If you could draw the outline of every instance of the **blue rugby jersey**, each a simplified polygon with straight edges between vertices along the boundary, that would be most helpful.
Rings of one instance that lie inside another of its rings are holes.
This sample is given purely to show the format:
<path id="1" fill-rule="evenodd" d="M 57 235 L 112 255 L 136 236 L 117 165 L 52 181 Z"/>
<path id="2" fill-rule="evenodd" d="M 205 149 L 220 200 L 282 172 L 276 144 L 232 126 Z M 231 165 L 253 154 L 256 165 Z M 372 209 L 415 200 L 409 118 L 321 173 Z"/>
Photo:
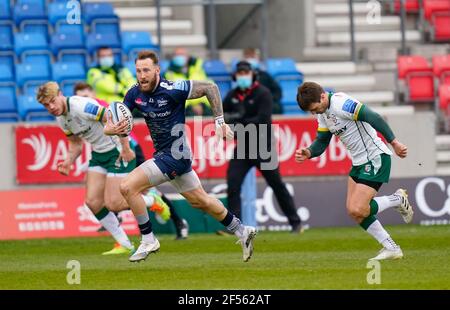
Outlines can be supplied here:
<path id="1" fill-rule="evenodd" d="M 158 86 L 154 92 L 142 92 L 137 84 L 132 87 L 127 93 L 124 99 L 124 103 L 132 112 L 134 108 L 139 110 L 143 115 L 150 132 L 156 152 L 154 153 L 162 152 L 166 153 L 171 151 L 173 143 L 178 139 L 183 139 L 183 144 L 186 145 L 184 131 L 174 129 L 184 128 L 185 120 L 185 100 L 189 97 L 192 82 L 190 80 L 170 81 L 161 78 Z M 177 148 L 182 152 L 186 152 L 181 143 L 177 140 Z"/>

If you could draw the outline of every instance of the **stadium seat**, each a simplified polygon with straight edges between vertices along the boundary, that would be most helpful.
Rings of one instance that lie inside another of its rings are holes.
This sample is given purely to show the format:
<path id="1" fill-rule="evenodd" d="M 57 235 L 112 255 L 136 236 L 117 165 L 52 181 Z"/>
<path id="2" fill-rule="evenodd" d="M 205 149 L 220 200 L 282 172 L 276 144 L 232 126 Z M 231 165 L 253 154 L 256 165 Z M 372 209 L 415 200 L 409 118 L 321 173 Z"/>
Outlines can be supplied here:
<path id="1" fill-rule="evenodd" d="M 108 46 L 112 48 L 112 49 L 116 51 L 120 51 L 121 45 L 119 40 L 115 35 L 103 34 L 95 33 L 91 33 L 87 35 L 86 47 L 87 49 L 90 54 L 93 55 L 99 47 L 104 46 Z"/>
<path id="2" fill-rule="evenodd" d="M 47 82 L 51 77 L 50 72 L 47 65 L 39 63 L 24 63 L 16 65 L 16 82 L 18 87 L 22 88 L 27 87 L 30 85 L 35 85 Z"/>
<path id="3" fill-rule="evenodd" d="M 83 37 L 78 34 L 74 33 L 69 34 L 65 33 L 56 33 L 51 36 L 50 42 L 50 46 L 54 55 L 60 58 L 59 54 L 62 52 L 73 54 L 81 54 L 85 55 L 87 52 L 85 49 Z"/>
<path id="4" fill-rule="evenodd" d="M 117 20 L 111 20 L 113 21 L 96 22 L 95 21 L 91 27 L 91 32 L 106 34 L 114 35 L 119 38 L 120 36 L 120 28 L 119 21 Z"/>
<path id="5" fill-rule="evenodd" d="M 450 55 L 436 55 L 432 57 L 433 68 L 433 72 L 435 77 L 438 78 L 441 84 L 450 84 Z"/>
<path id="6" fill-rule="evenodd" d="M 62 83 L 70 81 L 79 80 L 84 80 L 86 77 L 85 67 L 78 63 L 73 63 L 57 62 L 52 65 L 52 78 L 58 83 Z"/>
<path id="7" fill-rule="evenodd" d="M 298 79 L 299 80 L 292 79 L 290 80 L 283 80 L 279 81 L 280 86 L 282 90 L 282 94 L 281 103 L 283 106 L 286 105 L 297 105 L 297 98 L 296 100 L 298 86 L 302 83 L 302 80 Z"/>
<path id="8" fill-rule="evenodd" d="M 135 77 L 136 77 L 136 73 L 135 62 L 130 60 L 131 61 L 128 61 L 124 63 L 124 67 L 128 68 L 133 75 Z M 162 71 L 161 70 L 161 75 L 163 75 Z"/>
<path id="9" fill-rule="evenodd" d="M 14 83 L 14 74 L 13 67 L 7 64 L 0 64 L 0 83 Z"/>
<path id="10" fill-rule="evenodd" d="M 114 12 L 114 9 L 111 3 L 85 3 L 83 6 L 83 10 L 85 22 L 89 25 L 94 22 L 98 22 L 100 20 L 111 20 L 118 19 Z"/>
<path id="11" fill-rule="evenodd" d="M 203 64 L 203 68 L 208 77 L 224 76 L 230 78 L 230 73 L 227 69 L 226 65 L 220 60 L 205 60 Z"/>
<path id="12" fill-rule="evenodd" d="M 11 66 L 9 67 L 14 68 L 15 64 L 15 56 L 13 52 L 12 51 L 10 52 L 0 52 L 0 66 L 1 64 Z"/>
<path id="13" fill-rule="evenodd" d="M 13 24 L 7 21 L 1 21 L 0 19 L 0 51 L 11 50 L 13 49 Z"/>
<path id="14" fill-rule="evenodd" d="M 420 8 L 420 5 L 419 0 L 406 0 L 405 3 L 405 11 L 408 13 L 418 13 Z M 397 13 L 401 12 L 400 11 L 401 0 L 395 0 L 392 4 L 393 8 L 393 12 Z"/>
<path id="15" fill-rule="evenodd" d="M 217 85 L 219 89 L 221 96 L 222 99 L 224 99 L 232 87 L 232 81 L 230 77 L 228 80 L 216 80 L 213 78 L 214 81 Z"/>
<path id="16" fill-rule="evenodd" d="M 440 85 L 438 95 L 439 93 L 439 105 L 441 110 L 448 112 L 450 107 L 450 84 L 445 84 L 447 85 Z"/>
<path id="17" fill-rule="evenodd" d="M 10 0 L 0 0 L 0 20 L 11 20 L 12 18 L 11 11 Z"/>
<path id="18" fill-rule="evenodd" d="M 15 88 L 8 88 L 0 86 L 0 122 L 14 122 L 19 121 L 19 116 L 17 110 L 15 95 Z"/>
<path id="19" fill-rule="evenodd" d="M 127 55 L 129 60 L 134 60 L 136 52 L 139 50 L 145 49 L 158 50 L 158 46 L 154 45 L 151 37 L 148 32 L 142 32 L 136 31 L 134 32 L 130 31 L 128 32 L 122 32 L 121 35 L 122 46 L 123 52 Z"/>
<path id="20" fill-rule="evenodd" d="M 16 4 L 25 5 L 25 4 L 32 5 L 36 5 L 42 8 L 45 8 L 46 6 L 46 0 L 16 0 L 15 2 Z"/>
<path id="21" fill-rule="evenodd" d="M 433 14 L 437 13 L 438 12 L 449 12 L 450 10 L 450 0 L 422 0 L 424 18 L 431 23 Z"/>
<path id="22" fill-rule="evenodd" d="M 46 37 L 44 35 L 37 33 L 32 34 L 26 33 L 16 33 L 14 36 L 14 50 L 18 57 L 21 57 L 22 53 L 32 50 L 36 53 L 38 51 L 44 52 L 48 52 L 49 48 Z"/>
<path id="23" fill-rule="evenodd" d="M 23 57 L 22 58 L 22 62 L 25 63 L 37 63 L 45 65 L 50 69 L 52 61 L 51 55 L 48 53 L 35 53 L 37 54 L 29 53 L 25 53 Z"/>
<path id="24" fill-rule="evenodd" d="M 161 74 L 163 74 L 168 70 L 170 63 L 170 61 L 163 59 L 159 61 L 160 66 L 160 70 Z"/>
<path id="25" fill-rule="evenodd" d="M 397 58 L 398 74 L 399 79 L 405 81 L 406 85 L 406 102 L 429 102 L 434 100 L 434 89 L 433 70 L 424 57 L 415 55 L 413 56 L 400 56 Z"/>
<path id="26" fill-rule="evenodd" d="M 35 34 L 36 33 L 42 34 L 48 40 L 49 35 L 48 24 L 46 23 L 24 23 L 24 24 L 21 31 L 25 33 Z"/>
<path id="27" fill-rule="evenodd" d="M 438 12 L 434 14 L 433 13 L 432 19 L 431 26 L 432 24 L 431 32 L 431 36 L 433 41 L 450 41 L 450 8 L 448 12 Z"/>
<path id="28" fill-rule="evenodd" d="M 23 95 L 18 97 L 17 108 L 20 118 L 25 121 L 47 121 L 56 119 L 51 115 L 50 115 L 43 105 L 39 103 L 33 95 Z"/>
<path id="29" fill-rule="evenodd" d="M 45 7 L 41 7 L 40 4 L 34 3 L 27 3 L 23 4 L 17 3 L 14 7 L 14 21 L 17 27 L 23 31 L 23 27 L 27 24 L 40 23 L 47 23 L 47 16 L 45 11 Z"/>
<path id="30" fill-rule="evenodd" d="M 67 34 L 69 35 L 74 34 L 83 38 L 84 39 L 85 38 L 84 25 L 85 24 L 75 24 L 59 23 L 55 28 L 55 33 L 62 33 Z"/>
<path id="31" fill-rule="evenodd" d="M 271 59 L 267 59 L 266 64 L 267 72 L 275 78 L 282 76 L 288 76 L 293 75 L 295 76 L 301 73 L 297 70 L 296 65 L 293 59 L 289 58 L 275 58 Z"/>

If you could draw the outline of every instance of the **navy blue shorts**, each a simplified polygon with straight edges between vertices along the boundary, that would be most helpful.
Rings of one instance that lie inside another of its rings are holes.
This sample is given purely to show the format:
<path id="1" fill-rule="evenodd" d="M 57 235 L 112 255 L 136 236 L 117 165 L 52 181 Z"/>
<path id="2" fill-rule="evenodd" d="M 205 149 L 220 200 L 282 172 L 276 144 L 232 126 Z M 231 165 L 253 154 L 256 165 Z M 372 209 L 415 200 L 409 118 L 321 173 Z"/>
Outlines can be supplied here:
<path id="1" fill-rule="evenodd" d="M 167 175 L 169 179 L 173 180 L 175 177 L 180 176 L 191 171 L 192 171 L 192 161 L 189 159 L 174 159 L 170 153 L 163 152 L 155 153 L 153 158 L 155 163 L 164 175 Z"/>

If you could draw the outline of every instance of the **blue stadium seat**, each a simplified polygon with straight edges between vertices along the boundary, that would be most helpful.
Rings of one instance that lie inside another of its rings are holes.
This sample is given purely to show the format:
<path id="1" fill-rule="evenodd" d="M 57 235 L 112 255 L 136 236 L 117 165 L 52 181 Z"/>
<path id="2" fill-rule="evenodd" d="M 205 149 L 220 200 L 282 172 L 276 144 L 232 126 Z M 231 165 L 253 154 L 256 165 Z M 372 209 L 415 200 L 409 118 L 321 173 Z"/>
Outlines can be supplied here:
<path id="1" fill-rule="evenodd" d="M 45 21 L 45 23 L 24 23 L 21 31 L 25 33 L 35 34 L 37 33 L 42 34 L 48 41 L 49 33 L 48 25 Z"/>
<path id="2" fill-rule="evenodd" d="M 13 48 L 13 24 L 7 21 L 1 21 L 0 19 L 0 51 L 7 50 L 12 50 Z"/>
<path id="3" fill-rule="evenodd" d="M 46 39 L 44 35 L 37 33 L 32 34 L 26 33 L 16 33 L 14 36 L 14 50 L 16 54 L 20 57 L 22 53 L 29 50 L 40 51 L 48 51 L 49 47 Z"/>
<path id="4" fill-rule="evenodd" d="M 131 61 L 128 61 L 124 63 L 124 67 L 128 68 L 133 75 L 134 76 L 136 77 L 136 73 L 135 62 L 130 60 Z M 162 72 L 161 70 L 161 74 L 162 76 Z"/>
<path id="5" fill-rule="evenodd" d="M 0 20 L 8 20 L 12 19 L 10 3 L 10 0 L 0 0 Z"/>
<path id="6" fill-rule="evenodd" d="M 226 65 L 220 60 L 208 60 L 203 63 L 203 68 L 205 71 L 208 77 L 221 76 L 223 76 L 230 77 L 230 73 L 226 67 Z"/>
<path id="7" fill-rule="evenodd" d="M 62 50 L 67 49 L 72 49 L 83 50 L 85 49 L 85 45 L 82 37 L 79 35 L 75 33 L 70 34 L 64 33 L 56 33 L 52 35 L 51 40 L 51 48 L 55 56 Z"/>
<path id="8" fill-rule="evenodd" d="M 121 46 L 120 43 L 119 39 L 115 35 L 105 34 L 94 33 L 90 33 L 87 37 L 86 44 L 88 51 L 91 55 L 95 53 L 98 48 L 102 46 L 108 46 L 112 48 L 113 50 L 120 51 Z"/>
<path id="9" fill-rule="evenodd" d="M 88 52 L 82 53 L 70 53 L 62 52 L 58 58 L 57 61 L 61 62 L 65 62 L 78 63 L 86 69 L 89 63 L 89 57 L 87 53 Z"/>
<path id="10" fill-rule="evenodd" d="M 15 64 L 15 56 L 13 52 L 12 51 L 10 52 L 0 52 L 0 66 L 1 64 L 11 66 L 9 67 L 14 68 Z"/>
<path id="11" fill-rule="evenodd" d="M 93 21 L 100 19 L 117 19 L 117 16 L 115 15 L 113 6 L 109 3 L 85 3 L 83 6 L 84 20 L 85 18 L 86 23 L 90 25 Z"/>
<path id="12" fill-rule="evenodd" d="M 86 80 L 86 74 L 85 67 L 78 63 L 71 63 L 55 62 L 52 67 L 52 77 L 55 81 L 63 86 L 66 84 L 76 82 L 74 81 Z"/>
<path id="13" fill-rule="evenodd" d="M 17 27 L 21 29 L 25 24 L 37 22 L 40 23 L 47 23 L 47 16 L 45 11 L 45 7 L 41 7 L 38 3 L 27 3 L 23 4 L 17 3 L 14 7 L 14 21 Z"/>
<path id="14" fill-rule="evenodd" d="M 129 60 L 134 60 L 136 52 L 143 49 L 158 50 L 158 46 L 153 43 L 150 33 L 142 31 L 127 31 L 121 33 L 122 45 L 123 52 L 127 55 Z"/>
<path id="15" fill-rule="evenodd" d="M 297 105 L 297 101 L 296 99 L 298 86 L 302 84 L 302 79 L 298 79 L 284 80 L 280 80 L 279 83 L 282 90 L 282 97 L 281 101 L 282 105 Z"/>
<path id="16" fill-rule="evenodd" d="M 51 55 L 48 53 L 35 53 L 37 54 L 31 53 L 25 53 L 22 58 L 22 62 L 25 63 L 37 63 L 45 65 L 50 69 L 52 60 Z"/>
<path id="17" fill-rule="evenodd" d="M 14 74 L 13 67 L 9 65 L 5 64 L 0 64 L 0 83 L 14 83 Z"/>
<path id="18" fill-rule="evenodd" d="M 92 27 L 91 25 L 91 32 L 106 34 L 116 35 L 119 39 L 120 35 L 120 29 L 119 20 L 113 21 L 115 20 L 111 21 L 106 21 L 94 22 Z"/>
<path id="19" fill-rule="evenodd" d="M 18 97 L 17 107 L 19 115 L 23 121 L 46 121 L 56 119 L 51 115 L 50 115 L 43 105 L 39 103 L 33 95 L 23 95 Z"/>
<path id="20" fill-rule="evenodd" d="M 267 72 L 275 78 L 282 76 L 296 75 L 301 74 L 297 69 L 294 60 L 290 58 L 274 58 L 272 59 L 267 59 L 266 64 Z"/>
<path id="21" fill-rule="evenodd" d="M 42 8 L 45 8 L 46 4 L 46 0 L 18 0 L 14 3 L 22 5 L 26 4 L 31 5 L 37 5 Z"/>
<path id="22" fill-rule="evenodd" d="M 0 122 L 15 122 L 19 120 L 19 116 L 17 112 L 16 97 L 16 93 L 14 85 L 10 87 L 0 86 Z"/>
<path id="23" fill-rule="evenodd" d="M 27 87 L 30 85 L 35 85 L 47 82 L 51 77 L 50 72 L 47 65 L 39 63 L 24 63 L 16 65 L 16 82 L 18 87 L 22 88 Z"/>
<path id="24" fill-rule="evenodd" d="M 232 87 L 232 83 L 231 79 L 229 80 L 214 80 L 218 87 L 221 95 L 221 98 L 224 99 Z"/>
<path id="25" fill-rule="evenodd" d="M 69 35 L 74 34 L 83 38 L 84 40 L 85 36 L 84 29 L 84 24 L 74 24 L 60 23 L 56 26 L 55 31 L 56 33 L 60 33 L 69 34 Z"/>
<path id="26" fill-rule="evenodd" d="M 170 63 L 170 61 L 162 59 L 162 61 L 160 58 L 159 62 L 161 75 L 162 74 L 163 74 L 168 70 Z"/>

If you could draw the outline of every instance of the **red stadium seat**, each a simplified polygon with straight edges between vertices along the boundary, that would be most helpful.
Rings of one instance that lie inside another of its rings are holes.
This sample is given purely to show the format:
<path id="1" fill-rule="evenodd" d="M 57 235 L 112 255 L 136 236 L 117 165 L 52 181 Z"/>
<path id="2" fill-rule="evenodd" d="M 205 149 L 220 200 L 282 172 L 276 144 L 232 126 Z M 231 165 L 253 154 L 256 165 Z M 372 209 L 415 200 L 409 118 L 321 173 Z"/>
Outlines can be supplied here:
<path id="1" fill-rule="evenodd" d="M 418 71 L 426 71 L 431 69 L 430 65 L 428 63 L 427 59 L 422 56 L 412 55 L 414 56 L 399 56 L 397 59 L 398 73 L 398 77 L 401 79 L 405 79 L 407 74 L 411 72 Z"/>
<path id="2" fill-rule="evenodd" d="M 420 7 L 419 0 L 406 0 L 405 3 L 405 9 L 407 13 L 416 13 L 418 12 Z M 400 7 L 401 1 L 399 0 L 395 0 L 394 3 L 394 12 L 399 13 L 400 11 Z"/>
<path id="3" fill-rule="evenodd" d="M 450 10 L 450 0 L 423 0 L 423 2 L 424 18 L 430 22 L 432 21 L 432 15 L 436 13 L 437 12 L 449 12 Z"/>
<path id="4" fill-rule="evenodd" d="M 398 70 L 398 77 L 402 80 L 406 80 L 407 91 L 406 96 L 406 101 L 411 102 L 430 102 L 434 100 L 434 85 L 433 70 L 424 57 L 420 56 L 399 56 L 397 60 Z"/>
<path id="5" fill-rule="evenodd" d="M 449 12 L 438 12 L 432 15 L 432 21 L 431 23 L 433 31 L 432 32 L 432 39 L 435 41 L 450 41 L 450 7 L 448 11 Z"/>
<path id="6" fill-rule="evenodd" d="M 440 109 L 447 112 L 450 106 L 450 84 L 446 84 L 448 85 L 441 85 L 439 88 L 439 103 Z"/>
<path id="7" fill-rule="evenodd" d="M 433 72 L 435 77 L 438 78 L 441 84 L 450 84 L 450 54 L 448 55 L 437 55 L 433 56 L 432 62 L 433 64 Z"/>

